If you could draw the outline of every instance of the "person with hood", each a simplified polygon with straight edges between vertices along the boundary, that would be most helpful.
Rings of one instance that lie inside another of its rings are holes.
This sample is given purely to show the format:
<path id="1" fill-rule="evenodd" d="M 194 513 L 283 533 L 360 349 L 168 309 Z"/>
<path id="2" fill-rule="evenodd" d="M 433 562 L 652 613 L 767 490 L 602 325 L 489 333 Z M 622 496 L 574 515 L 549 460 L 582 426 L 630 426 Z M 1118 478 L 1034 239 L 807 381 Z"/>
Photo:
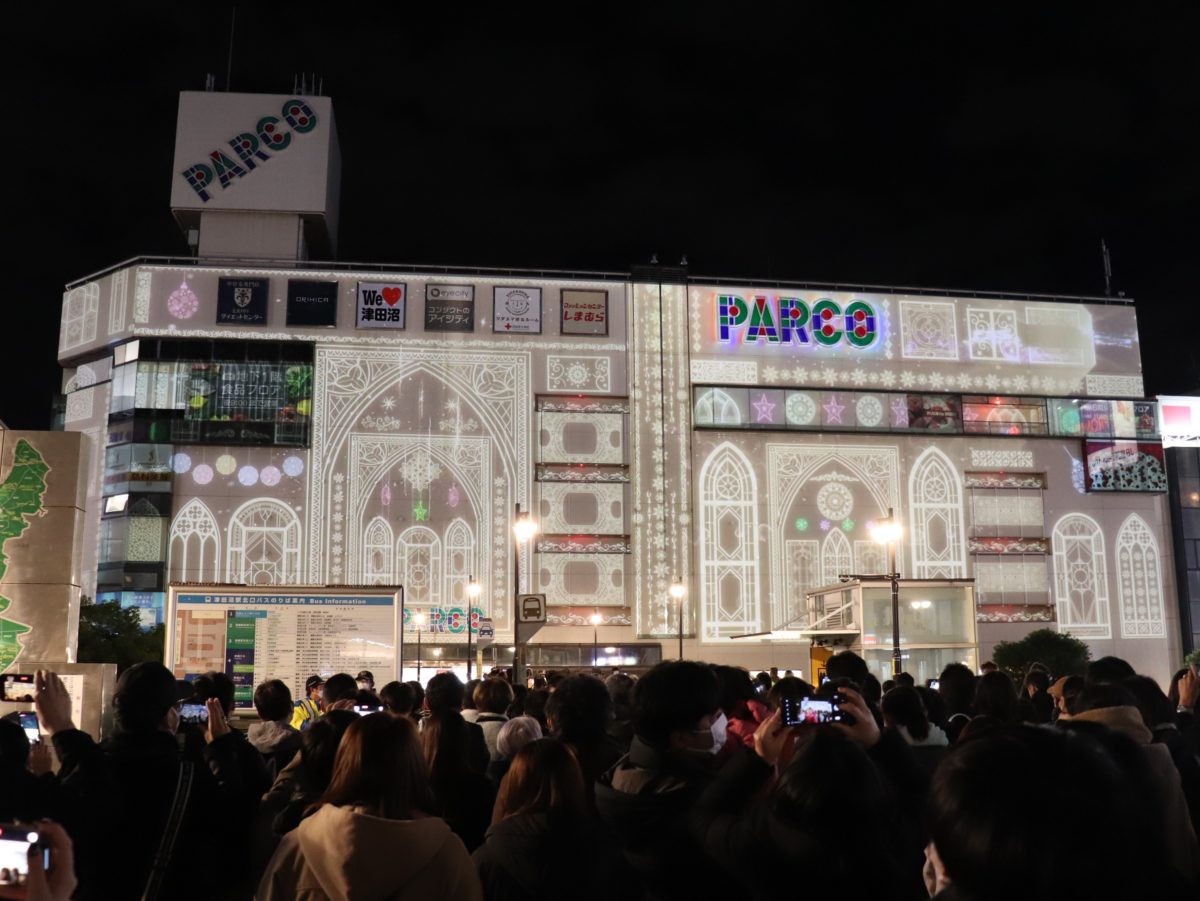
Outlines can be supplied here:
<path id="1" fill-rule="evenodd" d="M 718 683 L 710 667 L 694 661 L 671 661 L 658 664 L 638 680 L 634 691 L 633 738 L 629 752 L 595 784 L 595 802 L 598 815 L 619 839 L 626 860 L 645 885 L 649 899 L 662 899 L 734 896 L 737 890 L 735 881 L 721 872 L 703 852 L 688 827 L 688 818 L 696 800 L 711 782 L 717 770 L 716 756 L 726 744 L 725 717 L 718 704 Z"/>
<path id="2" fill-rule="evenodd" d="M 393 901 L 476 901 L 482 897 L 478 878 L 462 843 L 443 820 L 428 813 L 433 807 L 416 728 L 406 719 L 383 715 L 371 715 L 358 718 L 346 731 L 335 760 L 333 780 L 310 817 L 282 839 L 257 889 L 258 901 L 346 901 L 363 898 Z"/>
<path id="3" fill-rule="evenodd" d="M 619 853 L 589 811 L 582 772 L 570 746 L 558 740 L 540 739 L 527 743 L 515 757 L 497 798 L 493 819 L 484 843 L 472 856 L 480 875 L 486 901 L 553 901 L 568 895 L 577 901 L 600 901 L 611 897 L 616 885 L 625 900 L 631 897 L 628 876 L 618 876 L 622 864 Z"/>
<path id="4" fill-rule="evenodd" d="M 925 772 L 932 774 L 949 744 L 945 733 L 938 727 L 930 722 L 917 688 L 900 685 L 883 695 L 881 704 L 885 727 L 894 728 L 912 748 L 914 756 Z"/>
<path id="5" fill-rule="evenodd" d="M 265 759 L 272 779 L 292 761 L 300 747 L 301 733 L 291 726 L 293 707 L 290 690 L 281 680 L 273 679 L 262 683 L 255 688 L 253 700 L 260 722 L 250 724 L 247 734 L 248 741 Z"/>

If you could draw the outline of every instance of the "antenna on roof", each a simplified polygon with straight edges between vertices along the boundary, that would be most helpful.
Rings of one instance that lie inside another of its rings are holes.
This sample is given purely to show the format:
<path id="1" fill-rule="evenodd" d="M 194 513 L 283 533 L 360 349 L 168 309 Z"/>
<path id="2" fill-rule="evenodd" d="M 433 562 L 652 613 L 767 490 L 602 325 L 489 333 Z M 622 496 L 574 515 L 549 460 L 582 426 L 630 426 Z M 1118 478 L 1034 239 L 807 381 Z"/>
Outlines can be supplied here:
<path id="1" fill-rule="evenodd" d="M 1111 297 L 1112 293 L 1112 275 L 1111 260 L 1109 250 L 1103 237 L 1101 243 L 1104 270 L 1105 292 L 1105 296 Z"/>
<path id="2" fill-rule="evenodd" d="M 215 88 L 215 75 L 212 73 L 207 73 L 205 79 L 205 92 L 214 92 Z"/>

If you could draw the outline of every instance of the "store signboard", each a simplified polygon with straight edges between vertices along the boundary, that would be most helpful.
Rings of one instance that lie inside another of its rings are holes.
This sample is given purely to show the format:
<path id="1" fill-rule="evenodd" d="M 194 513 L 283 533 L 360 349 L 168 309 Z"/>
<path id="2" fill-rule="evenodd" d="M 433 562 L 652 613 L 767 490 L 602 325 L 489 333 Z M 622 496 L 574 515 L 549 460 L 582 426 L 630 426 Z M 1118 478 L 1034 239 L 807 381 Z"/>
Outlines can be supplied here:
<path id="1" fill-rule="evenodd" d="M 1163 447 L 1200 447 L 1200 397 L 1184 396 L 1163 396 L 1159 395 L 1159 426 Z"/>
<path id="2" fill-rule="evenodd" d="M 473 332 L 475 324 L 474 297 L 474 287 L 469 285 L 431 284 L 426 284 L 424 327 L 426 331 L 453 332 Z"/>
<path id="3" fill-rule="evenodd" d="M 561 334 L 568 335 L 606 336 L 608 332 L 608 292 L 603 290 L 580 290 L 562 289 L 561 294 Z"/>
<path id="4" fill-rule="evenodd" d="M 267 321 L 267 304 L 269 285 L 269 280 L 264 278 L 219 278 L 218 286 L 217 323 L 229 325 L 265 325 Z"/>
<path id="5" fill-rule="evenodd" d="M 286 325 L 304 327 L 334 327 L 337 323 L 337 305 L 338 283 L 295 279 L 288 279 Z"/>
<path id="6" fill-rule="evenodd" d="M 387 283 L 368 283 L 360 282 L 357 289 L 356 328 L 367 328 L 404 330 L 406 321 L 407 285 L 399 282 Z"/>
<path id="7" fill-rule="evenodd" d="M 542 296 L 541 288 L 496 286 L 493 290 L 493 332 L 512 334 L 541 334 Z"/>

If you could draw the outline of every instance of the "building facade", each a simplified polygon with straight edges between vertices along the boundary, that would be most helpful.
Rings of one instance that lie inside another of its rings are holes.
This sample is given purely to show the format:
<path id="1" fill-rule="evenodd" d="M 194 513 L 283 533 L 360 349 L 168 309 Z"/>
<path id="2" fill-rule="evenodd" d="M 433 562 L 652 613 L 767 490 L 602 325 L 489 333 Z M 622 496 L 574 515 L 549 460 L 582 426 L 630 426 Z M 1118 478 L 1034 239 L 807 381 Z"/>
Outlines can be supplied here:
<path id="1" fill-rule="evenodd" d="M 871 540 L 871 526 L 892 509 L 905 527 L 897 564 L 905 579 L 972 580 L 980 659 L 997 643 L 1045 626 L 1067 631 L 1161 679 L 1179 659 L 1180 645 L 1165 468 L 1154 401 L 1144 399 L 1136 316 L 1128 302 L 724 283 L 663 269 L 611 274 L 356 267 L 308 262 L 302 249 L 332 237 L 328 222 L 312 211 L 270 214 L 276 196 L 214 212 L 200 196 L 270 176 L 268 163 L 234 178 L 214 150 L 207 174 L 177 159 L 176 212 L 183 227 L 199 229 L 198 260 L 138 260 L 67 288 L 58 356 L 65 369 L 66 429 L 86 433 L 93 448 L 84 567 L 87 594 L 145 606 L 150 621 L 169 581 L 270 585 L 403 585 L 407 616 L 426 613 L 426 648 L 466 642 L 468 580 L 484 587 L 470 619 L 491 618 L 501 647 L 512 634 L 514 590 L 546 593 L 551 620 L 536 642 L 587 645 L 659 644 L 672 657 L 682 624 L 687 654 L 716 661 L 809 670 L 808 642 L 796 633 L 806 594 L 847 574 L 884 573 L 887 549 Z M 282 104 L 285 119 L 333 123 L 321 100 L 238 98 L 246 110 Z M 511 526 L 518 505 L 537 519 L 542 533 L 514 559 Z M 255 229 L 271 231 L 272 262 L 252 259 Z M 667 590 L 678 579 L 688 587 L 681 611 Z"/>

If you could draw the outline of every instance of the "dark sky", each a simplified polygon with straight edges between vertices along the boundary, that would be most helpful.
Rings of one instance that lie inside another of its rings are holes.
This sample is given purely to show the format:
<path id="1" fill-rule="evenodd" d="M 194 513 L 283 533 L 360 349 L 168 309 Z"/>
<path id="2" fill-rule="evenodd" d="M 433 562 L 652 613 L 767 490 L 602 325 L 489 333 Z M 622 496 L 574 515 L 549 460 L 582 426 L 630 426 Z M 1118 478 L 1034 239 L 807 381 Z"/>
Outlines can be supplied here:
<path id="1" fill-rule="evenodd" d="M 422 21 L 403 11 L 363 16 L 265 4 L 238 8 L 232 65 L 234 91 L 288 93 L 297 72 L 318 72 L 334 105 L 344 162 L 340 260 L 622 270 L 656 252 L 665 263 L 687 253 L 694 274 L 1013 292 L 1104 293 L 1100 238 L 1111 248 L 1116 289 L 1137 299 L 1148 393 L 1181 393 L 1196 387 L 1194 276 L 1200 184 L 1200 57 L 1194 47 L 1200 9 L 1170 2 L 1139 10 L 1090 8 L 1082 20 L 1060 8 L 970 13 L 896 5 L 872 18 L 856 4 L 813 4 L 813 11 L 752 15 L 753 4 L 683 5 L 620 13 L 609 5 L 563 7 L 551 17 L 514 19 L 509 4 Z M 202 89 L 208 71 L 225 87 L 231 6 L 158 3 L 6 12 L 6 237 L 17 289 L 10 294 L 7 383 L 0 395 L 0 417 L 13 427 L 45 427 L 60 378 L 55 358 L 62 284 L 132 256 L 186 252 L 168 208 L 178 91 Z"/>

